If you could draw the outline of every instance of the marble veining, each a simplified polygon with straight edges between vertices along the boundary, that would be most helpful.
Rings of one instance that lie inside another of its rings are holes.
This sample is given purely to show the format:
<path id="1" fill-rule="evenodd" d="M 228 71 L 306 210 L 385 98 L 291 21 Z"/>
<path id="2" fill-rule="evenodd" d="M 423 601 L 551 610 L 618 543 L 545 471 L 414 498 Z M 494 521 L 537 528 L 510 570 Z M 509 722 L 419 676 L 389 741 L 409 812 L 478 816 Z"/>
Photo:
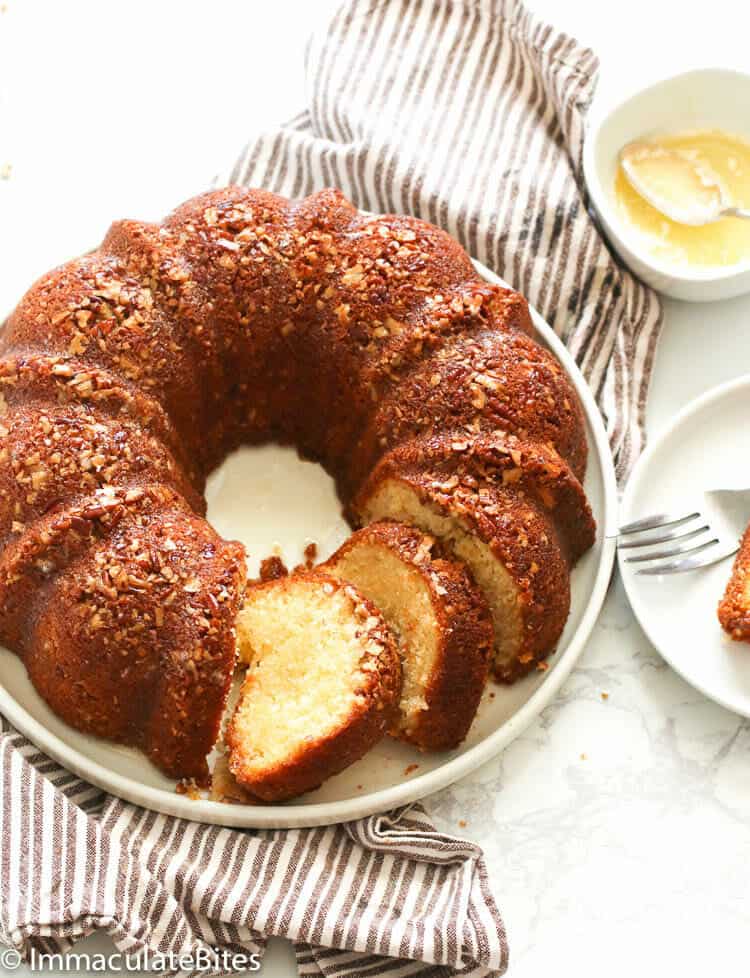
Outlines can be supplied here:
<path id="1" fill-rule="evenodd" d="M 562 966 L 562 974 L 657 974 L 657 962 L 673 973 L 674 943 L 695 945 L 676 958 L 713 974 L 736 974 L 750 917 L 750 823 L 750 723 L 705 699 L 671 670 L 651 647 L 629 610 L 621 583 L 616 576 L 591 641 L 559 696 L 503 754 L 469 777 L 431 799 L 429 806 L 441 826 L 481 843 L 511 938 L 513 978 L 532 978 Z M 649 967 L 643 971 L 642 953 L 648 947 Z"/>

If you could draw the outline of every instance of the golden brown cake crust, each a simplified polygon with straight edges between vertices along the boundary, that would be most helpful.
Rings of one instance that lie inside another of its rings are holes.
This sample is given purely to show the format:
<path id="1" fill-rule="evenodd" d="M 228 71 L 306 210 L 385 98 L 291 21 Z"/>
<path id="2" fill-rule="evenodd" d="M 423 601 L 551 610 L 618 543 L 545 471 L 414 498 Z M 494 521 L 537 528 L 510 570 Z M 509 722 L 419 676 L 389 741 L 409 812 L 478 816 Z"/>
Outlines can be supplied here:
<path id="1" fill-rule="evenodd" d="M 413 439 L 388 453 L 373 470 L 369 484 L 363 489 L 362 498 L 371 491 L 371 485 L 389 475 L 414 470 L 431 471 L 436 488 L 449 492 L 460 484 L 474 488 L 489 486 L 512 490 L 534 500 L 542 511 L 548 514 L 554 523 L 568 559 L 573 563 L 592 546 L 595 539 L 596 525 L 584 489 L 567 464 L 555 450 L 538 442 L 532 442 L 501 431 L 464 436 L 450 432 Z M 354 498 L 355 511 L 361 511 L 360 499 Z M 491 505 L 484 510 L 491 514 Z"/>
<path id="2" fill-rule="evenodd" d="M 718 606 L 718 618 L 723 629 L 735 640 L 750 642 L 750 526 L 743 536 L 740 548 L 734 562 L 732 572 L 724 594 Z"/>
<path id="3" fill-rule="evenodd" d="M 326 588 L 329 594 L 345 593 L 351 604 L 351 612 L 361 624 L 363 651 L 362 661 L 368 664 L 364 683 L 357 689 L 360 701 L 338 728 L 321 737 L 308 736 L 294 754 L 282 763 L 270 765 L 260 774 L 250 768 L 247 762 L 248 747 L 237 723 L 241 700 L 229 724 L 226 736 L 230 770 L 239 783 L 253 795 L 267 802 L 283 801 L 311 791 L 358 760 L 385 736 L 397 713 L 401 686 L 401 669 L 398 648 L 378 609 L 355 588 L 334 578 L 315 572 L 297 572 L 286 577 L 252 586 L 249 597 L 260 588 L 280 593 L 305 581 L 314 589 Z M 253 682 L 250 672 L 245 682 Z M 295 705 L 291 702 L 288 707 L 292 711 Z"/>
<path id="4" fill-rule="evenodd" d="M 232 187 L 200 195 L 175 210 L 161 225 L 122 220 L 113 225 L 100 249 L 46 274 L 29 290 L 5 325 L 0 338 L 0 530 L 2 567 L 15 563 L 18 576 L 0 581 L 0 638 L 25 658 L 38 691 L 76 727 L 142 746 L 167 773 L 190 777 L 205 765 L 201 754 L 217 729 L 223 701 L 218 693 L 190 704 L 190 691 L 223 690 L 231 670 L 233 618 L 242 594 L 242 547 L 222 542 L 203 522 L 205 476 L 238 444 L 278 440 L 323 463 L 338 482 L 344 502 L 369 475 L 374 459 L 351 460 L 379 402 L 389 402 L 425 360 L 473 336 L 532 334 L 527 302 L 515 293 L 484 282 L 461 247 L 443 231 L 408 216 L 363 216 L 337 191 L 325 191 L 295 202 L 264 191 Z M 126 566 L 142 544 L 147 565 L 157 574 L 159 544 L 168 527 L 185 565 L 194 569 L 199 586 L 190 608 L 203 607 L 211 650 L 190 630 L 190 651 L 178 625 L 155 625 L 157 602 L 135 586 L 126 598 L 105 580 L 101 606 L 104 617 L 126 601 L 133 674 L 169 677 L 155 686 L 152 713 L 170 732 L 143 723 L 143 700 L 113 696 L 107 709 L 108 674 L 120 676 L 101 637 L 100 691 L 89 680 L 76 684 L 76 663 L 88 663 L 90 638 L 82 623 L 66 635 L 61 624 L 69 599 L 99 573 L 93 556 L 111 562 L 122 544 Z M 98 493 L 114 493 L 120 507 L 128 493 L 143 490 L 154 503 L 142 526 L 130 520 L 131 540 L 117 538 L 114 518 L 96 516 Z M 135 614 L 143 615 L 141 641 L 133 639 Z M 48 560 L 49 530 L 61 549 Z M 174 501 L 159 508 L 153 493 Z M 36 563 L 20 556 L 38 551 Z"/>
<path id="5" fill-rule="evenodd" d="M 122 743 L 140 746 L 165 773 L 205 780 L 207 773 L 206 756 L 215 742 L 235 660 L 234 624 L 244 583 L 244 552 L 238 544 L 226 543 L 171 490 L 161 485 L 98 491 L 61 511 L 52 511 L 34 524 L 34 531 L 15 534 L 0 556 L 0 641 L 19 652 L 36 687 L 52 708 L 72 726 Z M 25 627 L 29 616 L 34 622 L 33 633 Z"/>
<path id="6" fill-rule="evenodd" d="M 391 451 L 381 460 L 351 506 L 356 520 L 367 516 L 369 499 L 389 480 L 405 483 L 436 511 L 458 519 L 488 545 L 512 577 L 518 592 L 517 604 L 522 618 L 523 636 L 511 663 L 494 663 L 494 675 L 503 682 L 512 682 L 553 651 L 567 619 L 570 603 L 570 566 L 594 542 L 595 524 L 581 485 L 555 450 L 496 432 L 458 439 L 449 435 L 418 438 Z"/>
<path id="7" fill-rule="evenodd" d="M 541 442 L 555 448 L 578 478 L 582 478 L 586 468 L 587 446 L 584 417 L 576 392 L 556 359 L 536 342 L 523 333 L 504 330 L 466 336 L 438 350 L 407 375 L 379 405 L 355 451 L 353 466 L 355 472 L 367 470 L 390 448 L 417 435 L 451 431 L 456 439 L 482 431 L 501 430 L 529 441 Z"/>
<path id="8" fill-rule="evenodd" d="M 439 630 L 439 643 L 436 663 L 424 692 L 426 707 L 408 729 L 399 723 L 391 732 L 425 750 L 447 750 L 457 747 L 466 736 L 476 713 L 486 683 L 493 640 L 492 621 L 486 601 L 464 564 L 447 558 L 435 539 L 410 526 L 395 522 L 383 521 L 371 524 L 355 533 L 322 567 L 323 572 L 332 569 L 358 546 L 383 547 L 418 572 L 430 593 L 432 610 Z"/>

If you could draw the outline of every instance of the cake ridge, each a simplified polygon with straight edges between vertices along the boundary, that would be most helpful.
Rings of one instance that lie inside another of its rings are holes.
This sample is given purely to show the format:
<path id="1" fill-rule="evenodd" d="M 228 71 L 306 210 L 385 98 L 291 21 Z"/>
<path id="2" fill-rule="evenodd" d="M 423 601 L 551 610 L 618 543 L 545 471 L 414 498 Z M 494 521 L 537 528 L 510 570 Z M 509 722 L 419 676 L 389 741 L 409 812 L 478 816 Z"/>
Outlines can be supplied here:
<path id="1" fill-rule="evenodd" d="M 92 733 L 107 731 L 106 711 L 89 679 L 75 676 L 75 661 L 90 668 L 91 649 L 110 647 L 75 617 L 95 555 L 110 560 L 122 543 L 121 564 L 159 562 L 159 543 L 169 528 L 185 567 L 196 567 L 194 588 L 172 599 L 184 610 L 200 605 L 217 659 L 203 668 L 187 622 L 182 630 L 158 602 L 139 596 L 137 572 L 122 599 L 122 613 L 141 617 L 142 633 L 131 623 L 121 671 L 142 669 L 155 679 L 154 717 L 161 716 L 167 738 L 124 701 L 111 708 L 123 741 L 139 745 L 170 775 L 202 776 L 206 750 L 216 733 L 233 664 L 234 622 L 244 593 L 243 547 L 220 539 L 202 517 L 204 479 L 231 449 L 244 442 L 282 440 L 328 467 L 346 504 L 395 458 L 410 459 L 416 434 L 428 449 L 397 476 L 436 502 L 438 490 L 425 485 L 427 477 L 475 479 L 495 502 L 504 524 L 477 510 L 468 535 L 518 534 L 518 518 L 532 527 L 533 544 L 550 557 L 544 584 L 523 594 L 536 618 L 522 610 L 529 662 L 505 662 L 501 678 L 511 679 L 550 650 L 567 612 L 569 567 L 593 541 L 593 522 L 580 484 L 564 459 L 537 438 L 551 428 L 567 387 L 540 353 L 547 372 L 517 390 L 552 398 L 545 424 L 520 445 L 495 430 L 458 433 L 446 403 L 463 404 L 462 388 L 449 370 L 436 388 L 432 442 L 406 425 L 394 433 L 382 458 L 357 452 L 368 426 L 387 425 L 386 403 L 408 406 L 404 392 L 412 379 L 438 361 L 463 363 L 472 347 L 505 345 L 532 359 L 537 348 L 525 299 L 482 279 L 463 250 L 446 232 L 409 216 L 364 216 L 338 191 L 326 190 L 294 203 L 269 192 L 233 187 L 208 192 L 176 208 L 161 225 L 129 221 L 115 223 L 99 249 L 44 276 L 24 296 L 0 335 L 0 449 L 0 479 L 7 479 L 11 533 L 0 554 L 0 634 L 12 650 L 34 655 L 33 682 L 48 701 L 61 702 L 68 722 Z M 25 455 L 40 453 L 31 481 L 55 487 L 45 494 L 11 481 L 11 451 L 23 443 Z M 80 447 L 97 472 L 93 476 L 53 469 L 64 455 L 55 442 Z M 585 439 L 574 403 L 565 415 L 573 467 L 582 475 Z M 99 443 L 122 447 L 122 471 L 113 464 L 114 489 L 99 472 Z M 91 478 L 101 481 L 122 519 L 95 516 L 98 496 L 84 496 Z M 32 560 L 45 560 L 45 533 L 60 544 L 61 568 L 44 576 Z M 442 507 L 475 507 L 481 494 L 469 486 L 440 498 Z M 508 451 L 521 451 L 525 469 L 515 483 L 508 481 Z M 41 629 L 23 618 L 18 605 L 33 594 Z M 116 610 L 118 587 L 96 605 L 102 620 Z M 83 533 L 72 564 L 63 560 L 74 525 Z M 521 582 L 530 561 L 519 558 L 508 572 Z M 123 499 L 144 490 L 143 512 Z M 77 628 L 65 633 L 64 614 L 74 615 Z M 75 683 L 86 693 L 76 714 Z M 492 411 L 479 405 L 480 430 Z M 100 536 L 87 541 L 82 529 L 94 527 Z M 552 624 L 541 626 L 546 600 Z M 21 369 L 13 391 L 13 360 Z M 211 692 L 204 704 L 198 686 Z"/>
<path id="2" fill-rule="evenodd" d="M 512 322 L 498 329 L 460 336 L 454 344 L 442 347 L 414 366 L 380 402 L 355 449 L 355 460 L 371 465 L 397 443 L 439 430 L 464 428 L 467 435 L 489 430 L 503 430 L 520 438 L 549 443 L 567 461 L 577 478 L 582 479 L 586 466 L 587 444 L 583 414 L 574 389 L 553 356 Z"/>

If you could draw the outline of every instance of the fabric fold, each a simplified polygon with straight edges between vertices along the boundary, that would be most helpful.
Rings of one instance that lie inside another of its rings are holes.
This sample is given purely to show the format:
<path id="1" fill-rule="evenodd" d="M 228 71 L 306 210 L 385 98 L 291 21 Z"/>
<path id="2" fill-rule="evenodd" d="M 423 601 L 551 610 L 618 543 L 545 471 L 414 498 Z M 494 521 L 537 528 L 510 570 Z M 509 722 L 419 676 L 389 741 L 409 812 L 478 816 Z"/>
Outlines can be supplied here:
<path id="1" fill-rule="evenodd" d="M 0 780 L 4 791 L 0 808 L 0 939 L 26 956 L 67 950 L 77 940 L 97 930 L 107 931 L 122 954 L 204 964 L 227 952 L 208 973 L 223 974 L 242 969 L 223 966 L 234 955 L 262 955 L 268 936 L 282 936 L 294 941 L 301 973 L 329 975 L 497 975 L 507 967 L 507 940 L 488 882 L 480 848 L 438 831 L 419 805 L 355 822 L 311 829 L 242 831 L 173 818 L 142 809 L 94 790 L 49 760 L 5 723 L 0 739 Z M 196 975 L 207 973 L 205 967 L 170 969 Z"/>
<path id="2" fill-rule="evenodd" d="M 334 185 L 366 212 L 404 212 L 438 224 L 459 240 L 468 252 L 525 295 L 568 346 L 592 388 L 602 410 L 620 478 L 626 477 L 644 445 L 646 396 L 663 315 L 658 297 L 616 261 L 591 214 L 582 171 L 585 115 L 594 92 L 599 63 L 593 52 L 535 17 L 515 0 L 352 0 L 311 40 L 307 61 L 307 107 L 288 124 L 252 138 L 233 165 L 219 175 L 216 182 L 260 186 L 294 198 Z"/>

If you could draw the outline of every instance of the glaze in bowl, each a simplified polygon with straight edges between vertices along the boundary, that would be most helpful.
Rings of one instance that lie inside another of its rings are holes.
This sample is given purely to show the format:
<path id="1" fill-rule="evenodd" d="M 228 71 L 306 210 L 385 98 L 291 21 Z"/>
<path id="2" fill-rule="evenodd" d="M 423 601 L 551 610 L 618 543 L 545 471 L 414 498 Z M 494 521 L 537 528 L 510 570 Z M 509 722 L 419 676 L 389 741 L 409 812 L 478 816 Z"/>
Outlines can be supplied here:
<path id="1" fill-rule="evenodd" d="M 591 200 L 611 246 L 638 277 L 665 295 L 689 301 L 708 301 L 730 298 L 750 291 L 750 256 L 743 262 L 720 268 L 692 267 L 675 264 L 654 256 L 640 243 L 618 212 L 614 188 L 619 151 L 626 143 L 660 133 L 707 129 L 720 129 L 750 139 L 750 75 L 723 68 L 707 68 L 674 75 L 640 90 L 614 105 L 595 106 L 587 131 L 584 150 L 584 175 Z"/>

